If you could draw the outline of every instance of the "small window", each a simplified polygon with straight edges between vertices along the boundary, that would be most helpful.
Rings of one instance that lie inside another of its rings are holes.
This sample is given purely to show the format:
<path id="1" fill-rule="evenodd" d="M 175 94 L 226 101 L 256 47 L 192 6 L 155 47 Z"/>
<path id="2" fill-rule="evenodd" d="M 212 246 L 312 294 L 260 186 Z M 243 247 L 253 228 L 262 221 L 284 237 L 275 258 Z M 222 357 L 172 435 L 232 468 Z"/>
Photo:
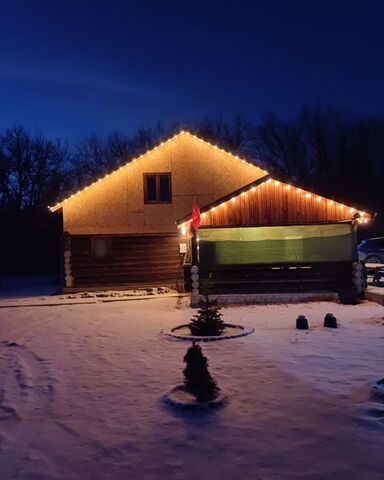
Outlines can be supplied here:
<path id="1" fill-rule="evenodd" d="M 145 203 L 171 203 L 172 199 L 171 192 L 171 173 L 161 173 L 159 174 L 144 174 L 144 199 Z"/>
<path id="2" fill-rule="evenodd" d="M 92 240 L 92 256 L 95 260 L 100 261 L 105 261 L 111 259 L 112 255 L 112 239 L 108 237 L 94 237 L 90 240 Z"/>

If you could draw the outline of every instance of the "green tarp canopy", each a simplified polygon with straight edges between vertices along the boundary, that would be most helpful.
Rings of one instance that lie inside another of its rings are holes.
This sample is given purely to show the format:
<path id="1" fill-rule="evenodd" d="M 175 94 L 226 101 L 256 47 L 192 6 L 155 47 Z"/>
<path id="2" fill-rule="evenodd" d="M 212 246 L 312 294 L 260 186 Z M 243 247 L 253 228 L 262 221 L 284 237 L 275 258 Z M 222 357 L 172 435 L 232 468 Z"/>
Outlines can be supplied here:
<path id="1" fill-rule="evenodd" d="M 271 264 L 354 261 L 356 257 L 356 245 L 353 225 L 349 223 L 336 224 L 258 227 L 228 228 L 203 228 L 198 231 L 198 240 L 200 264 L 207 266 L 223 266 L 244 264 Z"/>

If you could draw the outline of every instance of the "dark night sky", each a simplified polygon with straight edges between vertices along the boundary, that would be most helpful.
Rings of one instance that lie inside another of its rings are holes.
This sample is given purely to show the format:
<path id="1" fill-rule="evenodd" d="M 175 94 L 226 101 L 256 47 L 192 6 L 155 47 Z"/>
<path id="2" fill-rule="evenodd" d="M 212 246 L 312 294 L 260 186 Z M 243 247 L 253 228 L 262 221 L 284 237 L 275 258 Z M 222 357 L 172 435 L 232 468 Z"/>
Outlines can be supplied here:
<path id="1" fill-rule="evenodd" d="M 266 112 L 273 111 L 285 117 L 294 115 L 302 105 L 316 103 L 345 110 L 355 115 L 379 115 L 384 113 L 384 0 L 348 0 L 178 1 L 154 0 L 150 1 L 20 0 L 0 1 L 0 129 L 18 121 L 33 131 L 38 130 L 49 135 L 73 138 L 90 132 L 107 133 L 114 129 L 130 133 L 140 126 L 153 125 L 159 120 L 167 124 L 201 119 L 207 116 L 231 116 L 238 113 L 256 120 Z"/>

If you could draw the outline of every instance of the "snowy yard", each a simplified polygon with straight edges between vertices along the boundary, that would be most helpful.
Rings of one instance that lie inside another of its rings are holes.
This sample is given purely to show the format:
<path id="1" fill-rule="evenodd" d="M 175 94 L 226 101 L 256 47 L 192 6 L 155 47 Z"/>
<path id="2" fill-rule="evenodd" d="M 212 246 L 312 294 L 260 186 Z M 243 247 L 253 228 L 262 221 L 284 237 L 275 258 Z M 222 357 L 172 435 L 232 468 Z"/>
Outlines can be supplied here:
<path id="1" fill-rule="evenodd" d="M 191 314 L 187 299 L 158 298 L 125 302 L 14 308 L 0 308 L 0 478 L 31 480 L 155 480 L 160 479 L 259 480 L 298 479 L 321 480 L 382 480 L 384 469 L 384 405 L 370 396 L 370 385 L 384 374 L 384 308 L 368 301 L 358 306 L 344 306 L 333 303 L 232 307 L 223 309 L 224 321 L 255 327 L 255 332 L 248 337 L 201 344 L 209 360 L 210 370 L 230 398 L 229 405 L 215 411 L 200 413 L 174 411 L 160 403 L 160 396 L 182 380 L 183 358 L 189 343 L 160 337 L 160 331 L 189 321 Z M 326 312 L 334 312 L 341 326 L 336 330 L 323 329 L 322 322 Z M 306 332 L 293 329 L 298 314 L 307 315 L 312 330 Z"/>

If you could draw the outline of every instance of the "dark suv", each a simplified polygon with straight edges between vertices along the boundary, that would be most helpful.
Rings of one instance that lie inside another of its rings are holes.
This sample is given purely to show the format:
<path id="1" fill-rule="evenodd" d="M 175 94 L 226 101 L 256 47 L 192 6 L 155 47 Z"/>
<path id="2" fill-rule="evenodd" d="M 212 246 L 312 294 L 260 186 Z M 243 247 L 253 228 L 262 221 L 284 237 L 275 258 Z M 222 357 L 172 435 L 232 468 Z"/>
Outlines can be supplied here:
<path id="1" fill-rule="evenodd" d="M 368 263 L 384 263 L 384 237 L 379 237 L 363 240 L 358 246 L 358 250 L 359 260 Z"/>

